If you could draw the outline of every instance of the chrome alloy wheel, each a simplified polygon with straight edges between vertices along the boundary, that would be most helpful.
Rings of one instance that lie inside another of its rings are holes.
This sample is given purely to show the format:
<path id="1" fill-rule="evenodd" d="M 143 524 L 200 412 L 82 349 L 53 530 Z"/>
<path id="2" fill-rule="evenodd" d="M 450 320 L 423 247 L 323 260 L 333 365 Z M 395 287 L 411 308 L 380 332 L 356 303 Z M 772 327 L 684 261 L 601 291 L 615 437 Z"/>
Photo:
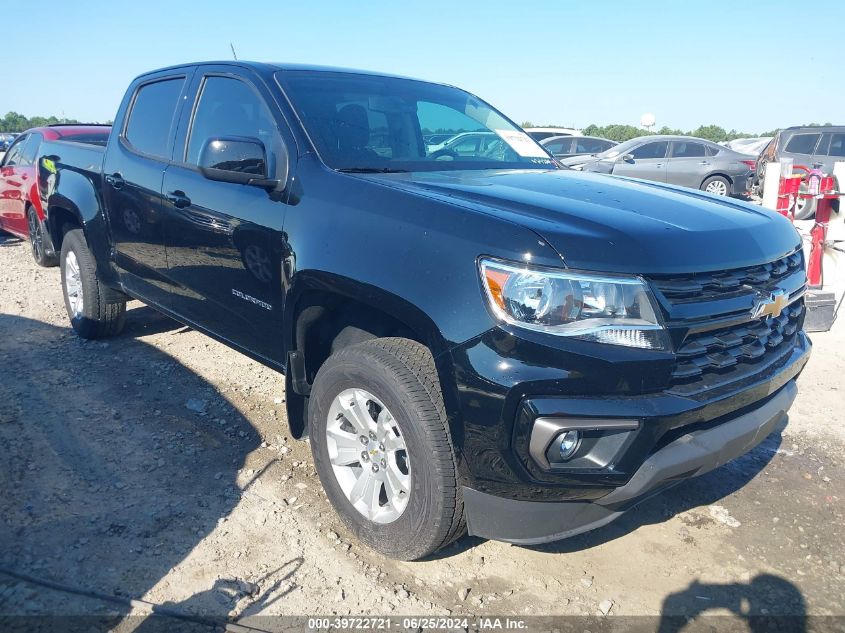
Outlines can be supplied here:
<path id="1" fill-rule="evenodd" d="M 328 453 L 336 479 L 346 497 L 359 513 L 371 521 L 382 524 L 390 523 L 399 518 L 408 505 L 411 481 L 410 463 L 406 444 L 396 421 L 382 402 L 364 389 L 347 389 L 335 397 L 329 410 L 326 431 Z"/>
<path id="2" fill-rule="evenodd" d="M 65 260 L 65 290 L 68 300 L 69 305 L 74 317 L 82 315 L 84 308 L 84 303 L 83 292 L 79 262 L 73 250 L 67 252 Z"/>
<path id="3" fill-rule="evenodd" d="M 714 180 L 707 185 L 705 191 L 712 194 L 723 196 L 727 196 L 727 185 L 722 181 L 718 180 Z"/>

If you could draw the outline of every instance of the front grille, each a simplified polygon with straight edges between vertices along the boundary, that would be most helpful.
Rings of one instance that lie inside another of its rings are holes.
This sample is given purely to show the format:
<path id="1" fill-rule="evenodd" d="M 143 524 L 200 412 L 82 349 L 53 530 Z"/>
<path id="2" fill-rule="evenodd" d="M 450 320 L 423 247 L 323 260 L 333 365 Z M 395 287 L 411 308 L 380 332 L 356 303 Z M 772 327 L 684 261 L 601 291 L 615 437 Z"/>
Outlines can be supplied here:
<path id="1" fill-rule="evenodd" d="M 790 275 L 803 266 L 802 252 L 798 250 L 792 254 L 770 263 L 732 270 L 652 279 L 655 286 L 671 303 L 706 300 L 712 298 L 718 298 L 742 291 L 749 286 L 755 287 L 772 285 Z"/>
<path id="2" fill-rule="evenodd" d="M 668 393 L 692 397 L 759 374 L 772 373 L 789 358 L 804 320 L 803 294 L 806 282 L 801 249 L 768 263 L 731 270 L 669 276 L 652 277 L 650 281 L 661 306 L 675 347 L 676 361 L 669 379 Z M 752 314 L 759 299 L 774 292 L 783 292 L 793 301 L 777 317 L 753 318 Z"/>
<path id="3" fill-rule="evenodd" d="M 803 298 L 790 305 L 778 316 L 744 323 L 736 326 L 688 335 L 676 352 L 677 360 L 671 376 L 670 392 L 680 395 L 696 395 L 709 389 L 742 379 L 771 367 L 790 353 L 795 343 L 796 334 L 800 329 L 803 321 L 804 311 Z"/>

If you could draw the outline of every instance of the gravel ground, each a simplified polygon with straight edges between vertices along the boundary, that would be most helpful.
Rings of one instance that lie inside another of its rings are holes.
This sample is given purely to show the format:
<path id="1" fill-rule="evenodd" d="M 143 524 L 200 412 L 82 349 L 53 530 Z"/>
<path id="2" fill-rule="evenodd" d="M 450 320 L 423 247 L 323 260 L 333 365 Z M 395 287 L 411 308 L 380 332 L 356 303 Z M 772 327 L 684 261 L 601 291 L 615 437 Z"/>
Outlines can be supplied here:
<path id="1" fill-rule="evenodd" d="M 815 354 L 799 382 L 800 395 L 788 425 L 747 456 L 646 502 L 613 524 L 573 539 L 541 547 L 520 547 L 465 537 L 427 562 L 391 562 L 361 547 L 340 524 L 322 492 L 306 444 L 288 439 L 281 376 L 136 302 L 130 303 L 125 333 L 107 342 L 84 342 L 71 333 L 62 302 L 58 269 L 40 269 L 31 261 L 27 244 L 0 234 L 0 559 L 0 615 L 143 614 L 149 609 L 141 601 L 128 608 L 94 595 L 146 601 L 183 614 L 230 616 L 248 624 L 260 616 L 284 614 L 403 614 L 588 615 L 611 621 L 605 616 L 728 614 L 845 615 L 843 446 L 845 442 L 845 398 L 840 387 L 845 368 L 845 322 L 831 333 L 814 334 Z M 85 595 L 51 588 L 9 575 L 10 571 L 74 588 Z M 122 628 L 146 631 L 143 618 L 129 618 Z"/>

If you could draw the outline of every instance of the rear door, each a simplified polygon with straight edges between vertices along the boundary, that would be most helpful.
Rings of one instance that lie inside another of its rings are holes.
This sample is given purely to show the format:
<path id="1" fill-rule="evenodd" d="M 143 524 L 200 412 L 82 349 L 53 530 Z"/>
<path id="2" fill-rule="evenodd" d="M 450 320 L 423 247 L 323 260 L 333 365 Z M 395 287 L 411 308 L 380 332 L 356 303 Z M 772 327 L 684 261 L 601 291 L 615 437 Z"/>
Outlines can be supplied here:
<path id="1" fill-rule="evenodd" d="M 614 164 L 612 173 L 616 175 L 651 180 L 666 183 L 667 173 L 666 165 L 669 141 L 651 141 L 646 142 L 629 152 L 632 157 L 628 160 L 619 157 Z"/>
<path id="2" fill-rule="evenodd" d="M 122 129 L 113 129 L 105 157 L 103 189 L 117 266 L 121 271 L 121 280 L 128 290 L 156 303 L 167 303 L 169 296 L 166 255 L 162 219 L 162 202 L 161 189 L 164 172 L 171 159 L 176 125 L 191 72 L 183 70 L 146 77 L 131 90 L 130 101 L 121 107 L 125 113 Z"/>
<path id="3" fill-rule="evenodd" d="M 200 154 L 208 139 L 234 136 L 258 139 L 265 147 L 268 164 L 272 166 L 283 144 L 292 148 L 293 141 L 273 102 L 273 97 L 261 82 L 245 71 L 228 66 L 207 66 L 198 73 L 192 90 L 193 110 L 187 108 L 180 123 L 178 157 L 165 173 L 163 190 L 165 194 L 164 218 L 169 276 L 181 288 L 174 300 L 177 312 L 204 329 L 254 354 L 278 363 L 284 362 L 281 322 L 283 308 L 282 263 L 287 254 L 282 230 L 286 206 L 275 194 L 262 187 L 208 180 L 198 168 Z M 236 164 L 230 169 L 241 170 Z"/>
<path id="4" fill-rule="evenodd" d="M 671 144 L 671 154 L 667 164 L 667 182 L 673 184 L 697 189 L 712 169 L 712 164 L 705 145 L 693 140 L 674 140 Z"/>

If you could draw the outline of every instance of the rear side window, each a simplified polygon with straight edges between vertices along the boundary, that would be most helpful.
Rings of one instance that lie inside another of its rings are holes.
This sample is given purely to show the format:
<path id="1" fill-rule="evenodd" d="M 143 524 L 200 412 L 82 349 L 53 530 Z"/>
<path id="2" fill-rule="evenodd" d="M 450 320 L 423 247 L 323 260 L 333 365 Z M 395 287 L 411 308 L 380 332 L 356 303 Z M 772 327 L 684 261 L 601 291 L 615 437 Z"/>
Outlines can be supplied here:
<path id="1" fill-rule="evenodd" d="M 675 141 L 673 144 L 673 157 L 679 158 L 702 157 L 706 156 L 705 146 L 701 143 L 682 141 Z"/>
<path id="2" fill-rule="evenodd" d="M 830 156 L 834 156 L 841 157 L 845 156 L 845 134 L 832 134 L 831 140 L 827 154 Z"/>
<path id="3" fill-rule="evenodd" d="M 786 152 L 801 154 L 812 154 L 820 136 L 819 134 L 797 134 L 789 140 L 785 149 Z"/>
<path id="4" fill-rule="evenodd" d="M 545 148 L 555 154 L 562 153 L 568 153 L 570 149 L 571 145 L 571 140 L 557 140 L 550 142 L 544 144 Z"/>
<path id="5" fill-rule="evenodd" d="M 668 146 L 667 140 L 662 142 L 653 142 L 647 143 L 631 151 L 631 155 L 636 159 L 654 159 L 665 158 Z"/>
<path id="6" fill-rule="evenodd" d="M 712 157 L 718 155 L 721 150 L 718 146 L 716 146 L 704 145 L 707 156 Z"/>
<path id="7" fill-rule="evenodd" d="M 576 152 L 581 153 L 599 153 L 608 149 L 612 146 L 609 142 L 595 139 L 580 138 L 582 139 L 576 139 Z"/>
<path id="8" fill-rule="evenodd" d="M 138 89 L 126 126 L 124 136 L 133 148 L 140 152 L 162 158 L 168 157 L 168 147 L 175 113 L 184 82 L 184 78 L 180 77 L 146 84 Z"/>

